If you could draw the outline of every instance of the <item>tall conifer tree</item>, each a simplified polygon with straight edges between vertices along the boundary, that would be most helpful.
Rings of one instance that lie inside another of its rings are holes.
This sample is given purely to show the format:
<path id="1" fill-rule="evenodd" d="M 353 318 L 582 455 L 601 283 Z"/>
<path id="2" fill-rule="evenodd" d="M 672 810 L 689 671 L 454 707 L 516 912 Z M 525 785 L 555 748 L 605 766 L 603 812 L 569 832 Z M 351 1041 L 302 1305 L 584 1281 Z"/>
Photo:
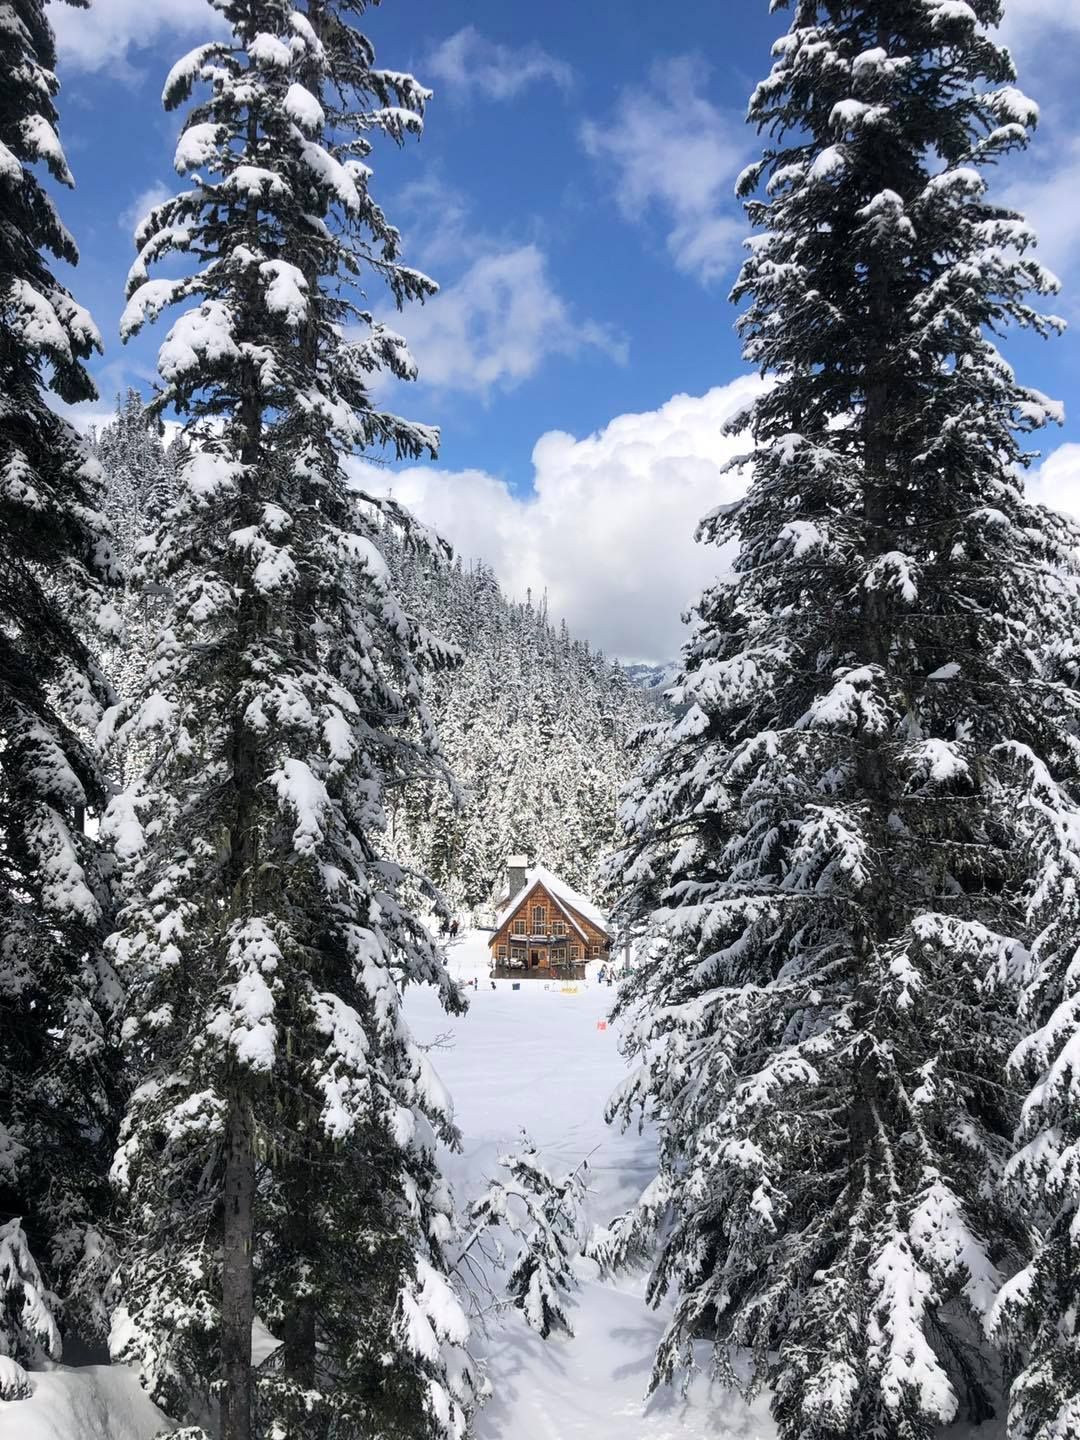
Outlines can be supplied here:
<path id="1" fill-rule="evenodd" d="M 1009 1433 L 1013 1440 L 1056 1440 L 1080 1431 L 1080 997 L 1080 803 L 1076 778 L 1080 768 L 1080 742 L 1073 738 L 1072 755 L 1053 767 L 1023 747 L 1015 747 L 1014 760 L 1031 782 L 1023 811 L 1030 825 L 1033 884 L 1028 906 L 1034 939 L 1021 976 L 1020 1020 L 1024 1034 L 1011 1059 L 1012 1074 L 1027 1085 L 1015 1150 L 1005 1174 L 1005 1193 L 1036 1239 L 1031 1259 L 1000 1292 L 991 1315 L 991 1330 L 1018 1361 L 1009 1396 Z M 1064 677 L 1076 682 L 1076 628 L 1053 647 Z"/>
<path id="2" fill-rule="evenodd" d="M 739 182 L 758 234 L 735 288 L 747 356 L 774 380 L 746 418 L 755 442 L 747 497 L 704 521 L 704 540 L 738 539 L 736 574 L 704 594 L 677 693 L 682 705 L 625 805 L 623 923 L 652 937 L 654 960 L 640 967 L 623 1000 L 639 1068 L 612 1107 L 626 1117 L 642 1102 L 661 1122 L 661 1174 L 623 1230 L 625 1247 L 670 1209 L 651 1294 L 678 1285 L 676 1313 L 656 1359 L 656 1381 L 691 1363 L 694 1340 L 712 1339 L 717 1372 L 735 1384 L 731 1346 L 750 1351 L 752 1384 L 768 1383 L 784 1440 L 923 1440 L 961 1411 L 985 1417 L 996 1389 L 981 1334 L 997 1289 L 1023 1255 L 1024 1229 L 998 1188 L 1019 1109 L 1004 1070 L 1018 1031 L 1005 985 L 1031 937 L 1027 892 L 1034 878 L 1017 751 L 1055 758 L 1071 698 L 1041 662 L 1043 625 L 1065 631 L 1077 618 L 1062 572 L 1074 565 L 1067 525 L 1023 498 L 1020 435 L 1059 417 L 1058 407 L 1018 382 L 993 341 L 1011 322 L 1043 334 L 1055 329 L 1026 299 L 1056 286 L 1031 256 L 1032 232 L 986 196 L 986 167 L 1026 146 L 1037 110 L 1015 87 L 1011 59 L 986 33 L 1002 17 L 999 0 L 772 0 L 795 13 L 749 111 L 769 146 Z"/>
<path id="3" fill-rule="evenodd" d="M 449 1009 L 458 1005 L 435 946 L 405 901 L 402 869 L 383 858 L 384 793 L 430 765 L 422 676 L 444 653 L 399 605 L 377 544 L 384 523 L 423 540 L 397 506 L 351 496 L 342 457 L 378 445 L 411 459 L 435 450 L 435 432 L 376 409 L 367 384 L 380 368 L 409 379 L 415 371 L 403 341 L 362 307 L 356 286 L 384 279 L 398 303 L 433 293 L 432 282 L 399 262 L 399 238 L 370 194 L 372 136 L 418 133 L 427 95 L 410 75 L 376 69 L 370 43 L 352 26 L 366 0 L 214 0 L 231 33 L 182 59 L 165 83 L 167 108 L 201 95 L 186 117 L 175 160 L 191 187 L 157 208 L 141 228 L 123 330 L 130 335 L 172 303 L 187 304 L 160 349 L 161 407 L 185 414 L 191 450 L 179 473 L 179 499 L 157 534 L 147 569 L 172 596 L 143 702 L 125 728 L 160 739 L 145 780 L 115 801 L 109 820 L 119 849 L 133 860 L 133 888 L 115 950 L 131 994 L 125 1036 L 140 1085 L 128 1113 L 115 1171 L 130 1206 L 132 1239 L 115 1350 L 140 1364 L 149 1387 L 171 1413 L 196 1417 L 208 1397 L 219 1403 L 221 1438 L 460 1436 L 470 1395 L 465 1320 L 445 1276 L 450 1201 L 433 1160 L 437 1137 L 454 1140 L 449 1103 L 402 1019 L 402 989 L 415 981 L 439 985 Z M 258 1315 L 280 1343 L 253 1383 L 252 1322 Z M 149 264 L 176 252 L 198 261 L 188 278 L 149 280 Z"/>
<path id="4" fill-rule="evenodd" d="M 18 1363 L 60 1354 L 61 1301 L 83 1328 L 103 1323 L 100 1288 L 110 1263 L 98 1226 L 105 1185 L 111 1090 L 102 1019 L 116 995 L 102 956 L 104 889 L 82 821 L 86 809 L 102 805 L 102 780 L 86 740 L 110 697 L 82 623 L 95 620 L 109 630 L 117 621 L 103 588 L 113 563 L 99 507 L 99 471 L 71 427 L 49 407 L 48 394 L 71 403 L 97 394 L 84 363 L 101 342 L 93 321 L 53 274 L 53 258 L 75 264 L 78 251 L 42 184 L 42 169 L 61 185 L 74 184 L 58 137 L 54 40 L 42 0 L 6 0 L 0 7 L 0 710 L 0 1365 L 0 1395 L 20 1394 L 27 1383 Z"/>

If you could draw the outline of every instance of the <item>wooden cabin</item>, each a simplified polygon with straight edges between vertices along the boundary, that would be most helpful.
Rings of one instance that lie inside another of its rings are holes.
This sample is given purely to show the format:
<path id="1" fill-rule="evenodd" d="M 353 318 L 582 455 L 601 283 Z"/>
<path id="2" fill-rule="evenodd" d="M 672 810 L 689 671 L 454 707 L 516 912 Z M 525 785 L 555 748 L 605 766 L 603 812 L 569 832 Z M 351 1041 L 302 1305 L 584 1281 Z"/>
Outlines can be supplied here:
<path id="1" fill-rule="evenodd" d="M 489 944 L 493 975 L 498 978 L 525 979 L 584 978 L 587 962 L 608 958 L 611 940 L 603 914 L 589 901 L 540 865 L 529 867 L 524 859 L 518 858 L 509 862 L 510 883 Z"/>

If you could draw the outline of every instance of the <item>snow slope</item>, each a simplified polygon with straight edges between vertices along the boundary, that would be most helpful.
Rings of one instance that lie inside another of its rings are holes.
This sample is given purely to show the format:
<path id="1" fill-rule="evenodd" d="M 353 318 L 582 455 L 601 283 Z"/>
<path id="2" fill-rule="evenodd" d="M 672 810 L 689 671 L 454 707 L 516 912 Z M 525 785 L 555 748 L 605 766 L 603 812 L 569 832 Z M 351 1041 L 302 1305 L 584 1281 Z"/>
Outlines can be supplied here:
<path id="1" fill-rule="evenodd" d="M 574 1167 L 592 1151 L 588 1218 L 603 1224 L 635 1200 L 652 1175 L 654 1142 L 650 1134 L 620 1133 L 603 1122 L 605 1102 L 625 1072 L 614 1029 L 599 1030 L 615 993 L 591 980 L 571 995 L 541 982 L 522 981 L 517 992 L 504 980 L 492 991 L 487 975 L 487 932 L 470 932 L 449 949 L 451 971 L 462 983 L 479 982 L 467 1016 L 449 1021 L 428 992 L 409 996 L 408 1016 L 419 1041 L 450 1035 L 451 1048 L 434 1051 L 430 1057 L 453 1097 L 463 1140 L 462 1153 L 444 1158 L 462 1210 L 496 1172 L 497 1154 L 514 1145 L 524 1124 L 548 1169 L 557 1175 Z M 644 1277 L 605 1281 L 584 1261 L 585 1277 L 569 1311 L 575 1337 L 541 1340 L 515 1311 L 506 1311 L 479 1345 L 494 1394 L 476 1421 L 476 1440 L 734 1440 L 776 1440 L 765 1396 L 751 1404 L 697 1377 L 686 1395 L 666 1389 L 645 1403 L 653 1355 L 668 1312 L 650 1310 L 643 1301 Z M 1001 1440 L 1005 1427 L 996 1422 L 980 1427 L 956 1426 L 943 1433 L 942 1440 Z"/>
<path id="2" fill-rule="evenodd" d="M 173 1427 L 147 1398 L 133 1372 L 123 1367 L 90 1366 L 73 1369 L 61 1367 L 34 1374 L 34 1393 L 26 1400 L 0 1404 L 0 1440 L 147 1440 Z"/>

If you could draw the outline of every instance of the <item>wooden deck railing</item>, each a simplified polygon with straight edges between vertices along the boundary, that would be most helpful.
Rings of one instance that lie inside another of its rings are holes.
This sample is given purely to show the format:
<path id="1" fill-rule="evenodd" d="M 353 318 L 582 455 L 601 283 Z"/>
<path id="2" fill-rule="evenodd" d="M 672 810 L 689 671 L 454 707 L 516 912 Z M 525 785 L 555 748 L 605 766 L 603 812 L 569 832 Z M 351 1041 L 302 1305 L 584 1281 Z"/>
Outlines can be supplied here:
<path id="1" fill-rule="evenodd" d="M 525 980 L 531 983 L 540 980 L 554 983 L 569 980 L 581 981 L 586 977 L 586 961 L 565 962 L 551 969 L 535 967 L 512 966 L 506 961 L 494 963 L 491 969 L 491 976 L 496 979 Z"/>

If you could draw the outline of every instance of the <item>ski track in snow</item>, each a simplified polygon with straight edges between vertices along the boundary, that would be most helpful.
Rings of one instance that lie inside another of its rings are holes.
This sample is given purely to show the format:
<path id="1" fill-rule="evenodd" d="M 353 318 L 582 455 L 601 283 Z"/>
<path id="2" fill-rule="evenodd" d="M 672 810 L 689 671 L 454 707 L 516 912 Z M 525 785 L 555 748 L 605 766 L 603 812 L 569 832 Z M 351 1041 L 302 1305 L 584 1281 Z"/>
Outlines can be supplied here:
<path id="1" fill-rule="evenodd" d="M 498 1155 L 517 1148 L 522 1127 L 527 1129 L 546 1168 L 557 1176 L 590 1155 L 588 1222 L 603 1224 L 631 1204 L 652 1177 L 655 1148 L 651 1133 L 621 1132 L 604 1124 L 604 1104 L 625 1072 L 614 1029 L 597 1029 L 607 1017 L 615 992 L 590 980 L 570 995 L 542 981 L 522 981 L 518 992 L 503 980 L 492 991 L 487 973 L 487 932 L 470 932 L 449 946 L 450 973 L 469 988 L 471 1009 L 464 1017 L 447 1018 L 431 990 L 410 992 L 405 1009 L 416 1036 L 422 1044 L 448 1035 L 447 1047 L 431 1051 L 430 1060 L 453 1096 L 462 1150 L 442 1157 L 462 1212 L 496 1172 Z M 669 1388 L 645 1399 L 654 1353 L 669 1311 L 644 1305 L 645 1275 L 606 1280 L 588 1277 L 591 1262 L 582 1262 L 581 1288 L 570 1298 L 568 1313 L 576 1335 L 543 1340 L 510 1308 L 476 1338 L 475 1350 L 484 1358 L 493 1394 L 475 1421 L 476 1440 L 776 1440 L 765 1396 L 751 1404 L 697 1376 L 686 1395 Z M 168 1426 L 126 1368 L 92 1366 L 35 1373 L 35 1394 L 27 1400 L 0 1405 L 0 1440 L 150 1440 Z M 998 1422 L 973 1431 L 969 1426 L 949 1427 L 941 1440 L 1000 1440 L 1004 1427 Z"/>

